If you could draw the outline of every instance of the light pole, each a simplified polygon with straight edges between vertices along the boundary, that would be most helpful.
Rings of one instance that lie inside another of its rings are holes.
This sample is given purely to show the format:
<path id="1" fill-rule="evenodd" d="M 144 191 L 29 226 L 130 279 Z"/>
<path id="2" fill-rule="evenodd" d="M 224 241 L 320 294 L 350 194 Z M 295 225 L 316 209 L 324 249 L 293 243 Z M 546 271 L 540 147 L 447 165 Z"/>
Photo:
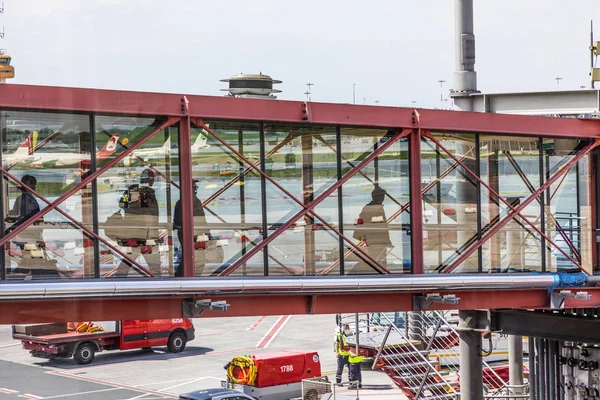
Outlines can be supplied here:
<path id="1" fill-rule="evenodd" d="M 439 81 L 438 79 L 438 83 L 440 83 L 440 103 L 442 110 L 444 105 L 443 102 L 443 83 L 447 82 L 441 78 Z"/>
<path id="2" fill-rule="evenodd" d="M 413 100 L 412 99 L 411 104 L 414 108 L 417 103 L 417 101 Z"/>
<path id="3" fill-rule="evenodd" d="M 363 97 L 363 104 L 366 105 L 366 97 Z"/>
<path id="4" fill-rule="evenodd" d="M 557 78 L 553 78 L 555 79 L 557 83 L 557 87 L 559 88 L 560 86 L 560 81 L 564 78 L 559 77 L 555 77 Z"/>
<path id="5" fill-rule="evenodd" d="M 309 101 L 310 103 L 311 97 L 310 99 L 311 90 L 311 86 L 315 85 L 314 84 L 310 83 L 310 82 L 306 84 L 307 88 L 308 88 L 306 93 L 305 91 L 305 93 L 307 96 L 307 101 Z"/>
<path id="6" fill-rule="evenodd" d="M 355 89 L 356 85 L 357 84 L 353 83 L 353 104 L 356 104 L 355 99 Z"/>
<path id="7" fill-rule="evenodd" d="M 377 99 L 374 103 L 376 104 L 374 105 L 378 105 L 379 103 L 379 102 Z"/>

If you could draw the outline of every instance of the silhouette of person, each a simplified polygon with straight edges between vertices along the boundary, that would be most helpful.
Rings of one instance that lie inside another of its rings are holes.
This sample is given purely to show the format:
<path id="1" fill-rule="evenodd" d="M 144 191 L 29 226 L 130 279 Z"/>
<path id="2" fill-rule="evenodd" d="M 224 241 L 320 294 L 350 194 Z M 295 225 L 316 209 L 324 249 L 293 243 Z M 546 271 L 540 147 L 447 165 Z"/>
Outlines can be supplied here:
<path id="1" fill-rule="evenodd" d="M 31 274 L 31 279 L 42 278 L 59 278 L 60 276 L 56 267 L 56 263 L 52 260 L 48 260 L 44 254 L 45 249 L 42 239 L 42 235 L 43 227 L 37 226 L 37 222 L 28 227 L 22 232 L 15 237 L 15 242 L 21 251 L 21 258 L 18 267 L 13 271 L 17 273 Z M 40 211 L 39 203 L 32 193 L 23 188 L 18 188 L 22 193 L 16 200 L 11 211 L 11 215 L 18 215 L 18 220 L 6 231 L 11 231 L 20 225 L 25 223 L 34 215 Z M 24 175 L 21 179 L 23 185 L 35 190 L 37 185 L 37 179 L 31 175 Z"/>
<path id="2" fill-rule="evenodd" d="M 386 191 L 376 184 L 371 194 L 372 201 L 364 206 L 359 216 L 358 225 L 354 231 L 353 237 L 363 243 L 360 248 L 385 267 L 388 249 L 393 247 L 390 238 L 389 229 L 383 203 L 386 193 Z M 359 260 L 355 267 L 348 273 L 353 274 L 371 274 L 376 272 L 370 265 L 373 263 L 368 259 L 364 259 L 359 255 Z"/>
<path id="3" fill-rule="evenodd" d="M 161 277 L 161 258 L 158 250 L 159 228 L 158 230 L 159 218 L 159 213 L 158 202 L 156 198 L 156 193 L 153 187 L 155 180 L 155 173 L 150 169 L 146 169 L 140 174 L 139 181 L 139 195 L 136 200 L 128 199 L 127 207 L 122 210 L 123 213 L 122 228 L 119 233 L 115 238 L 120 245 L 131 248 L 131 252 L 130 257 L 134 260 L 141 256 L 143 256 L 151 273 L 156 277 Z M 126 260 L 122 260 L 116 271 L 118 276 L 128 275 L 130 265 Z"/>
<path id="4" fill-rule="evenodd" d="M 19 218 L 15 225 L 19 225 L 27 220 L 31 216 L 39 212 L 40 210 L 39 204 L 33 195 L 28 191 L 22 188 L 18 188 L 22 193 L 16 200 L 11 213 L 19 216 Z M 37 185 L 37 179 L 31 175 L 24 175 L 21 180 L 23 184 L 32 189 L 35 190 Z"/>
<path id="5" fill-rule="evenodd" d="M 195 258 L 195 276 L 199 276 L 202 275 L 206 261 L 206 254 L 208 249 L 210 233 L 206 227 L 206 219 L 201 200 L 197 197 L 198 187 L 196 181 L 192 179 L 193 198 L 194 231 L 199 232 L 204 236 L 205 242 L 196 242 L 197 237 L 196 233 L 194 236 Z M 174 211 L 174 217 L 173 222 L 175 229 L 177 229 L 178 240 L 182 248 L 186 245 L 183 240 L 183 235 L 182 231 L 183 223 L 183 218 L 181 206 L 181 198 L 176 203 Z M 184 268 L 181 263 L 176 270 L 175 276 L 182 277 Z"/>

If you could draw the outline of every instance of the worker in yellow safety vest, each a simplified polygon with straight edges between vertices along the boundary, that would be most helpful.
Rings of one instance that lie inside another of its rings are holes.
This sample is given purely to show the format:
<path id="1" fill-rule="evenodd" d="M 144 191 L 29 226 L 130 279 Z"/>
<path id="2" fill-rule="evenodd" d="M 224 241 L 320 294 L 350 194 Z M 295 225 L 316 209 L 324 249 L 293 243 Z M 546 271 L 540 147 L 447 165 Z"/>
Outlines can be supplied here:
<path id="1" fill-rule="evenodd" d="M 349 373 L 350 377 L 349 379 L 351 383 L 351 388 L 355 388 L 358 384 L 358 388 L 362 388 L 362 382 L 361 363 L 365 358 L 362 351 L 357 352 L 354 348 L 350 348 L 349 351 L 348 361 L 349 365 Z"/>
<path id="2" fill-rule="evenodd" d="M 343 369 L 347 364 L 349 369 L 348 359 L 349 355 L 348 349 L 350 348 L 345 340 L 345 330 L 349 329 L 349 325 L 345 324 L 340 332 L 336 333 L 335 338 L 335 349 L 337 357 L 336 383 L 341 384 Z M 350 369 L 349 371 L 349 378 L 350 376 Z"/>

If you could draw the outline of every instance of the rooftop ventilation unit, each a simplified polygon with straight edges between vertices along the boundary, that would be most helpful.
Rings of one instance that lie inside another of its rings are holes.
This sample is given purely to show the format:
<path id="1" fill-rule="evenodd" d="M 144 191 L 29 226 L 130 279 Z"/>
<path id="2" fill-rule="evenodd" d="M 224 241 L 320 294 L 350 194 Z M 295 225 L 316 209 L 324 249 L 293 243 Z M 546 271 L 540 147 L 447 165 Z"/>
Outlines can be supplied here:
<path id="1" fill-rule="evenodd" d="M 261 73 L 257 74 L 241 74 L 235 75 L 228 79 L 222 79 L 221 82 L 229 82 L 229 89 L 220 89 L 223 91 L 229 91 L 228 96 L 236 97 L 270 99 L 277 99 L 272 93 L 280 93 L 281 91 L 273 88 L 274 84 L 282 83 L 282 81 L 273 79 L 269 76 Z"/>

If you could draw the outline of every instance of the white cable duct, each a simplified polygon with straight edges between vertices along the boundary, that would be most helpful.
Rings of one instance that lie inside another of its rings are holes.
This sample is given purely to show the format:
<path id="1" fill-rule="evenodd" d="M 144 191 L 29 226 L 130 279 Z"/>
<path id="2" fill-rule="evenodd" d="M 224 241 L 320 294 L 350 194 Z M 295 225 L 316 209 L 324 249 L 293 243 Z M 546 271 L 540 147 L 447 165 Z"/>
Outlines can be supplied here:
<path id="1" fill-rule="evenodd" d="M 76 298 L 87 298 L 91 297 L 106 298 L 160 296 L 280 294 L 318 294 L 372 292 L 396 292 L 434 290 L 492 290 L 515 289 L 533 289 L 548 288 L 556 283 L 553 275 L 538 274 L 532 275 L 501 274 L 487 275 L 441 275 L 351 277 L 254 278 L 237 278 L 233 277 L 219 278 L 181 279 L 136 279 L 59 282 L 9 282 L 0 284 L 0 300 Z"/>

